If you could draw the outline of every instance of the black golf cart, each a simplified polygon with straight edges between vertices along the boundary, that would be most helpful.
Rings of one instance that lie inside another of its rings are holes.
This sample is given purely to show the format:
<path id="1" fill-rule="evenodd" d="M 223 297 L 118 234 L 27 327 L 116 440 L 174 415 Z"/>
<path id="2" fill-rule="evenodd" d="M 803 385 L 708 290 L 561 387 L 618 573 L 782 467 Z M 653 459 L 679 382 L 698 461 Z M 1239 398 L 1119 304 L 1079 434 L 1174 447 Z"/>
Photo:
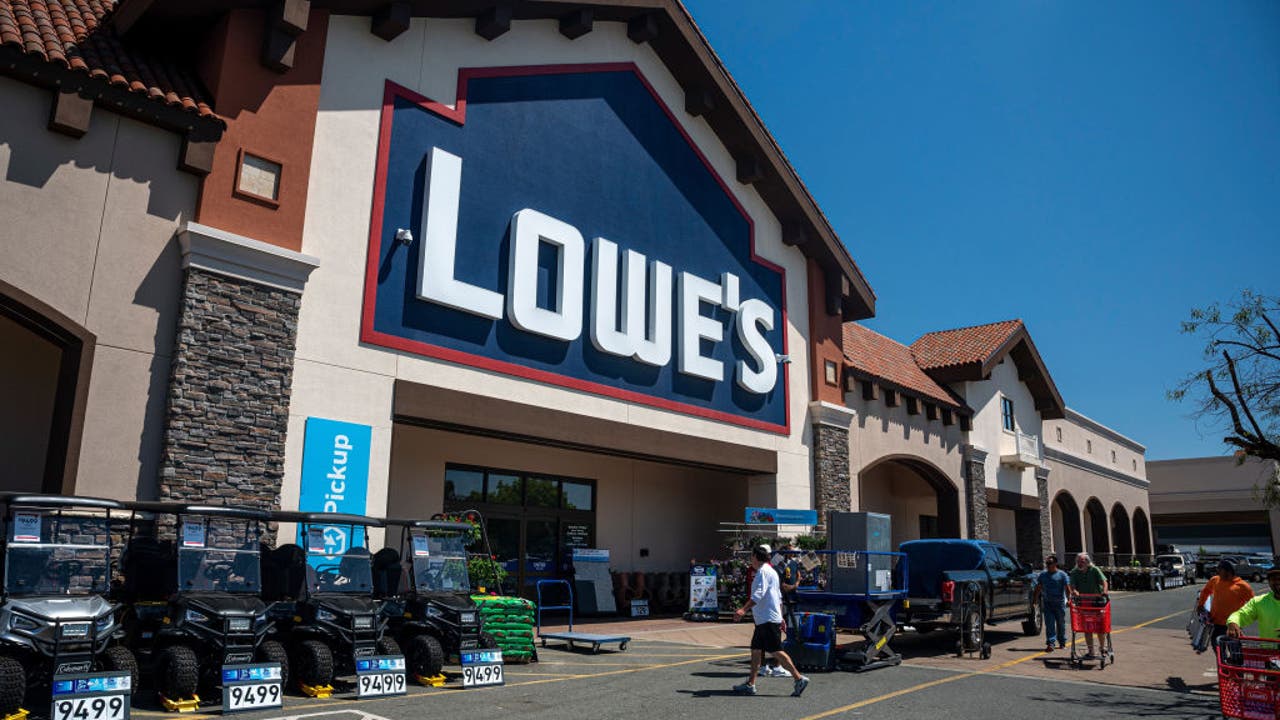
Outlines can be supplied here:
<path id="1" fill-rule="evenodd" d="M 467 549 L 473 529 L 468 523 L 441 521 L 388 520 L 387 546 L 374 555 L 375 585 L 388 599 L 385 611 L 394 635 L 405 650 L 408 670 L 422 682 L 439 675 L 445 659 L 466 650 L 497 648 L 493 635 L 482 632 L 479 609 L 471 597 Z M 394 529 L 400 529 L 399 553 L 393 547 Z"/>
<path id="2" fill-rule="evenodd" d="M 4 537 L 3 595 L 0 601 L 0 718 L 18 713 L 26 695 L 37 705 L 48 704 L 53 677 L 112 670 L 130 676 L 130 687 L 137 686 L 138 668 L 134 656 L 121 642 L 123 636 L 117 617 L 117 605 L 106 599 L 111 584 L 112 552 L 111 512 L 121 505 L 108 499 L 7 493 L 0 496 L 3 505 Z"/>
<path id="3" fill-rule="evenodd" d="M 368 547 L 368 529 L 383 527 L 380 520 L 358 515 L 280 511 L 272 513 L 273 520 L 296 524 L 300 544 L 281 544 L 264 561 L 264 596 L 271 604 L 271 615 L 289 652 L 291 673 L 299 690 L 312 697 L 329 697 L 335 677 L 356 674 L 358 660 L 401 654 L 398 644 L 385 632 L 386 620 L 381 614 L 381 601 L 374 598 L 371 557 Z"/>
<path id="4" fill-rule="evenodd" d="M 201 703 L 201 693 L 208 701 L 221 690 L 224 666 L 279 663 L 282 683 L 288 678 L 288 661 L 283 645 L 269 637 L 273 628 L 261 595 L 261 543 L 269 517 L 268 512 L 246 508 L 153 502 L 127 503 L 133 512 L 129 540 L 122 558 L 125 579 L 119 596 L 128 602 L 127 627 L 130 643 L 148 669 L 163 706 L 170 710 L 191 710 Z"/>

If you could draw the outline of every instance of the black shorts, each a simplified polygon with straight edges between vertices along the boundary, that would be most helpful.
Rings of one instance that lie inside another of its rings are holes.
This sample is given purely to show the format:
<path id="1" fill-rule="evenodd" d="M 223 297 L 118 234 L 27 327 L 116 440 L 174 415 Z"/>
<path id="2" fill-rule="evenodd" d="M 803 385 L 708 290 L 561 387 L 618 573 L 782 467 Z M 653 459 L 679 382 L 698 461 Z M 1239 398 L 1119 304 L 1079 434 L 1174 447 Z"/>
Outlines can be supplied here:
<path id="1" fill-rule="evenodd" d="M 782 650 L 782 625 L 778 623 L 756 623 L 750 646 L 751 650 L 761 650 L 765 652 L 778 652 Z"/>

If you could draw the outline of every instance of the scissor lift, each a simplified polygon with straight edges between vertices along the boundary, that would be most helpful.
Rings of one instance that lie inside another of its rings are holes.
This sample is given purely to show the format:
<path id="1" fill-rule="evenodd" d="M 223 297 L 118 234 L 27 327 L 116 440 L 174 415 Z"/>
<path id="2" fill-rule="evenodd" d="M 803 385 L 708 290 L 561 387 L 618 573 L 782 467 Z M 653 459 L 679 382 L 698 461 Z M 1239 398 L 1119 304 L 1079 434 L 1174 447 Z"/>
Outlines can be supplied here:
<path id="1" fill-rule="evenodd" d="M 573 632 L 573 593 L 571 584 L 567 580 L 543 579 L 536 582 L 537 608 L 536 612 L 537 622 L 537 634 L 542 646 L 546 649 L 548 640 L 557 640 L 565 643 L 564 649 L 575 650 L 578 645 L 590 646 L 592 653 L 598 653 L 602 644 L 619 642 L 619 651 L 625 651 L 631 638 L 623 635 L 598 634 Z M 568 632 L 552 633 L 541 633 L 541 616 L 543 611 L 567 610 L 569 614 L 568 624 L 569 628 Z M 562 586 L 566 589 L 568 597 L 568 605 L 543 605 L 543 587 L 548 586 Z"/>
<path id="2" fill-rule="evenodd" d="M 859 634 L 865 640 L 860 648 L 834 648 L 835 666 L 840 669 L 860 672 L 901 664 L 902 657 L 888 645 L 897 631 L 895 613 L 907 595 L 904 578 L 908 577 L 906 554 L 895 552 L 856 551 L 839 553 L 829 551 L 815 551 L 819 554 L 835 555 L 839 554 L 855 556 L 867 574 L 864 587 L 872 588 L 870 556 L 891 557 L 900 564 L 893 574 L 895 581 L 886 590 L 857 593 L 825 592 L 801 587 L 797 593 L 799 611 L 824 613 L 833 616 L 837 628 Z"/>

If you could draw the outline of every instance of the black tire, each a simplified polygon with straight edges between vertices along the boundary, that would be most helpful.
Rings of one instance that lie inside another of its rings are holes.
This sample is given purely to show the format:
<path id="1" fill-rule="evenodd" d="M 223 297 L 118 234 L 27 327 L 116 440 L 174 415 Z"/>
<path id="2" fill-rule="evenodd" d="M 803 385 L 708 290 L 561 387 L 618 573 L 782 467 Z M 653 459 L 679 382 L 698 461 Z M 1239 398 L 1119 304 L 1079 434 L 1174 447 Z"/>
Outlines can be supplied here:
<path id="1" fill-rule="evenodd" d="M 962 628 L 963 640 L 966 648 L 973 650 L 980 650 L 985 640 L 984 616 L 982 602 L 973 604 L 966 615 L 966 626 Z"/>
<path id="2" fill-rule="evenodd" d="M 172 645 L 165 648 L 160 652 L 155 673 L 156 690 L 160 695 L 171 700 L 179 700 L 191 698 L 196 694 L 200 679 L 199 662 L 196 653 L 189 647 L 182 645 Z"/>
<path id="3" fill-rule="evenodd" d="M 480 632 L 480 649 L 495 649 L 499 647 L 496 637 L 492 633 L 484 632 Z"/>
<path id="4" fill-rule="evenodd" d="M 1032 601 L 1028 618 L 1022 622 L 1022 628 L 1025 636 L 1039 636 L 1043 629 L 1043 622 L 1042 609 L 1039 603 Z"/>
<path id="5" fill-rule="evenodd" d="M 17 659 L 5 656 L 0 656 L 0 717 L 6 717 L 16 713 L 21 709 L 26 691 L 26 679 L 23 667 Z"/>
<path id="6" fill-rule="evenodd" d="M 139 668 L 135 655 L 127 648 L 120 645 L 114 645 L 106 648 L 94 661 L 97 671 L 128 673 L 131 679 L 131 688 L 133 692 L 137 692 L 139 680 Z"/>
<path id="7" fill-rule="evenodd" d="M 298 644 L 290 662 L 291 670 L 297 683 L 313 687 L 331 685 L 334 677 L 334 665 L 332 651 L 324 642 L 317 640 L 305 640 Z"/>
<path id="8" fill-rule="evenodd" d="M 444 654 L 440 643 L 435 637 L 424 633 L 415 636 L 409 640 L 407 650 L 407 664 L 410 670 L 414 675 L 422 677 L 433 677 L 440 674 L 444 659 Z"/>
<path id="9" fill-rule="evenodd" d="M 979 656 L 981 660 L 986 660 L 991 657 L 992 649 L 990 643 L 986 642 L 983 642 L 980 648 Z"/>
<path id="10" fill-rule="evenodd" d="M 1262 581 L 1262 577 L 1260 573 L 1256 573 L 1256 572 L 1251 575 L 1251 582 L 1255 583 L 1259 583 Z"/>
<path id="11" fill-rule="evenodd" d="M 385 636 L 377 641 L 376 648 L 378 655 L 404 655 L 400 646 L 391 636 Z"/>
<path id="12" fill-rule="evenodd" d="M 263 640 L 255 652 L 256 661 L 262 663 L 279 663 L 281 667 L 281 688 L 289 688 L 290 674 L 290 665 L 287 652 L 283 644 L 275 640 Z"/>

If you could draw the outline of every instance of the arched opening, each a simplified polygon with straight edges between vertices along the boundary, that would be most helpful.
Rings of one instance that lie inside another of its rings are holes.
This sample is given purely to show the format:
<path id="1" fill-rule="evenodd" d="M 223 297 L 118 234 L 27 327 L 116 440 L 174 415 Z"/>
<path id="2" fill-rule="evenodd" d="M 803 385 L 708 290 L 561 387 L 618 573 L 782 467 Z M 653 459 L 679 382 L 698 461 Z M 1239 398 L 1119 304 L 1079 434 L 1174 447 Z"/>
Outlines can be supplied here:
<path id="1" fill-rule="evenodd" d="M 960 512 L 958 488 L 943 473 L 930 463 L 910 457 L 899 457 L 884 460 L 873 464 L 859 474 L 859 510 L 887 514 L 892 516 L 893 548 L 906 541 L 923 538 L 954 538 L 960 536 Z"/>
<path id="2" fill-rule="evenodd" d="M 1098 554 L 1109 555 L 1110 551 L 1110 544 L 1107 513 L 1100 501 L 1095 498 L 1090 498 L 1086 503 L 1084 515 L 1085 550 L 1097 559 Z"/>
<path id="3" fill-rule="evenodd" d="M 1061 562 L 1067 563 L 1072 556 L 1084 550 L 1081 523 L 1081 514 L 1080 509 L 1073 497 L 1066 491 L 1062 491 L 1055 498 L 1051 507 L 1051 523 L 1053 534 L 1053 549 L 1059 556 Z"/>
<path id="4" fill-rule="evenodd" d="M 5 458 L 5 472 L 0 474 L 0 491 L 73 493 L 95 336 L 54 309 L 10 285 L 0 281 L 0 379 L 0 456 Z"/>
<path id="5" fill-rule="evenodd" d="M 1113 547 L 1112 552 L 1119 557 L 1114 561 L 1117 564 L 1130 562 L 1131 558 L 1122 556 L 1132 556 L 1133 550 L 1130 521 L 1128 513 L 1120 503 L 1116 503 L 1111 510 L 1111 534 Z"/>
<path id="6" fill-rule="evenodd" d="M 1151 536 L 1149 522 L 1143 509 L 1139 507 L 1134 510 L 1133 517 L 1134 551 L 1139 555 L 1152 555 Z"/>

